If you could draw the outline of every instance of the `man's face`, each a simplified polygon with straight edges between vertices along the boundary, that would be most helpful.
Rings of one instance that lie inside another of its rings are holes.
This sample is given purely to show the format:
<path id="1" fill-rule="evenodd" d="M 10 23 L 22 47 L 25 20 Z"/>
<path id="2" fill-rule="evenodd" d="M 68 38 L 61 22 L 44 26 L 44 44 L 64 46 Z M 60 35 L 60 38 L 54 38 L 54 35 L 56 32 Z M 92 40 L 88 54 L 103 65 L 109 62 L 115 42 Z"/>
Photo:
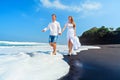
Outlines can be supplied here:
<path id="1" fill-rule="evenodd" d="M 54 14 L 52 17 L 53 22 L 54 21 L 56 20 L 56 16 Z"/>

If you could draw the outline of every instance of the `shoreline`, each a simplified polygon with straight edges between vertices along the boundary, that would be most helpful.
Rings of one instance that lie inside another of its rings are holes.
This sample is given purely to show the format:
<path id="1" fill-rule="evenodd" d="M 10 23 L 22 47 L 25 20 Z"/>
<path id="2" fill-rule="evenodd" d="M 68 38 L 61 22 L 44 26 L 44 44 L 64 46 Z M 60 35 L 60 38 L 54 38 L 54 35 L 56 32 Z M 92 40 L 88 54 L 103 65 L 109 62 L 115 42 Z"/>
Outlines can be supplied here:
<path id="1" fill-rule="evenodd" d="M 120 80 L 120 65 L 118 61 L 120 61 L 120 46 L 119 44 L 115 45 L 111 45 L 112 44 L 108 45 L 96 45 L 101 47 L 101 49 L 95 49 L 84 51 L 79 52 L 77 55 L 69 56 L 71 57 L 65 56 L 64 55 L 64 59 L 70 66 L 70 70 L 68 74 L 60 79 L 58 80 Z"/>

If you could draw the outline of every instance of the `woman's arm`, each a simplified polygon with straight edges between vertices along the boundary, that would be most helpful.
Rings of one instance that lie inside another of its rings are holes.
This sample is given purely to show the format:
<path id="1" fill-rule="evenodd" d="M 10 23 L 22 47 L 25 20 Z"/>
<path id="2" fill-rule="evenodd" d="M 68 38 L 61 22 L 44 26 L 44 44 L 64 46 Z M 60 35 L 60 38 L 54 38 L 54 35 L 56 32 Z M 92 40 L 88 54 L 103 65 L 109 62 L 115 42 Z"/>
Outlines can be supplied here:
<path id="1" fill-rule="evenodd" d="M 66 24 L 62 30 L 62 34 L 66 28 Z"/>

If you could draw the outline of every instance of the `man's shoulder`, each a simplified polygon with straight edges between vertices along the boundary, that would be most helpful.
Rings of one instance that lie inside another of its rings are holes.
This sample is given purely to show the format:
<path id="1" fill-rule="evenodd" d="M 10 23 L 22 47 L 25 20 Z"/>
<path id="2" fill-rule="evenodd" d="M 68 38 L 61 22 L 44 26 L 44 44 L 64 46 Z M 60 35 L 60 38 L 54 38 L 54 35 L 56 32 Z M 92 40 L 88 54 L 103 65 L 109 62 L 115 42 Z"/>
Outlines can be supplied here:
<path id="1" fill-rule="evenodd" d="M 55 23 L 60 24 L 58 21 L 55 21 Z"/>

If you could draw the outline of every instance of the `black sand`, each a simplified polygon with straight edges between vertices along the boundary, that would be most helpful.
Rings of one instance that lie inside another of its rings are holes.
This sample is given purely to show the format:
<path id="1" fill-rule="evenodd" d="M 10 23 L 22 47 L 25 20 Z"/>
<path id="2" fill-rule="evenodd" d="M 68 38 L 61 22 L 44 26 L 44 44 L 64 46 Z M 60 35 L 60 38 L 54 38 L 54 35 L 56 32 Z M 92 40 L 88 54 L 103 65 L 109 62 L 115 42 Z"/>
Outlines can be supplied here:
<path id="1" fill-rule="evenodd" d="M 103 45 L 99 47 L 101 47 L 101 49 L 82 51 L 75 56 L 69 56 L 71 57 L 65 56 L 64 55 L 64 60 L 67 61 L 70 66 L 70 70 L 68 74 L 59 80 L 120 80 L 120 45 Z"/>

